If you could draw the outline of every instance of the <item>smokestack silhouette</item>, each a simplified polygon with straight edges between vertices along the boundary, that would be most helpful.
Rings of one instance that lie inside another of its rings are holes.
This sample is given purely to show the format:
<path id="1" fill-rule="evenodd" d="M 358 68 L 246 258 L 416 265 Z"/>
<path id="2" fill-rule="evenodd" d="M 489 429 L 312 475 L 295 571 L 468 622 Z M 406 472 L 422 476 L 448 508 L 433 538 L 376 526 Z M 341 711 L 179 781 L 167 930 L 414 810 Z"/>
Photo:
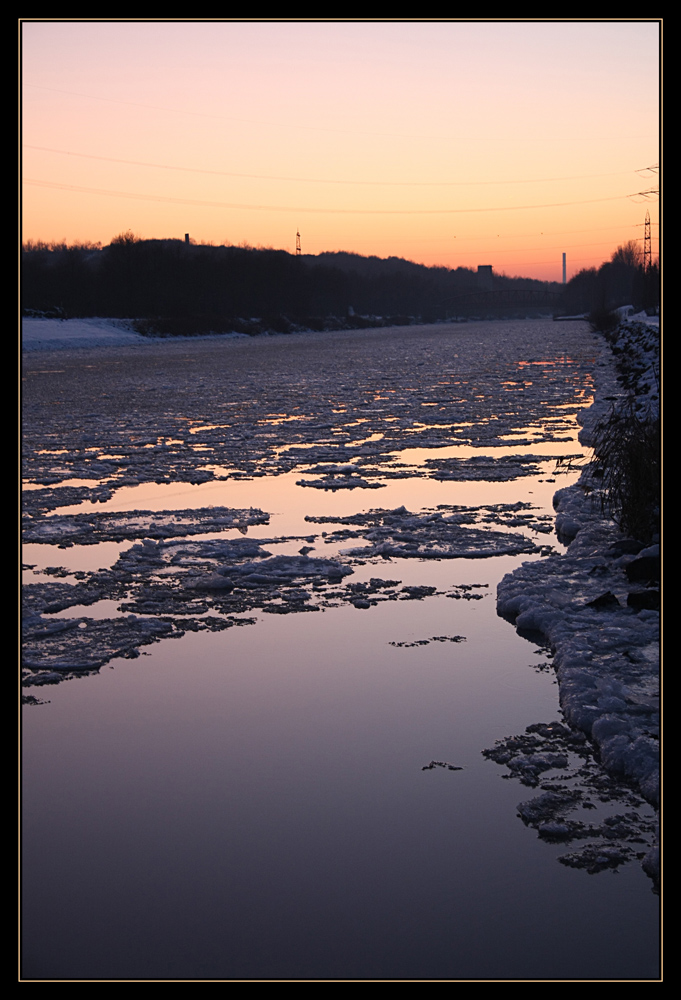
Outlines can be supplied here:
<path id="1" fill-rule="evenodd" d="M 566 282 L 566 254 L 567 253 L 563 252 L 562 257 L 562 282 L 565 286 Z"/>

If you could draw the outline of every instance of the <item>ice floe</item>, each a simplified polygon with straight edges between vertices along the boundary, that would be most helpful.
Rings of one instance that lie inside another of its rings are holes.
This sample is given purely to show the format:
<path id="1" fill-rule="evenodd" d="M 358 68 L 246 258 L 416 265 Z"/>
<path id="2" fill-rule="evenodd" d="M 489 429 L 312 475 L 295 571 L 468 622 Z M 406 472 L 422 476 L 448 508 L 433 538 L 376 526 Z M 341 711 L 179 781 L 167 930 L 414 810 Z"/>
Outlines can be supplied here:
<path id="1" fill-rule="evenodd" d="M 539 552 L 542 548 L 524 534 L 472 527 L 472 523 L 492 522 L 496 525 L 532 527 L 542 532 L 544 526 L 535 522 L 532 514 L 520 514 L 532 505 L 520 503 L 473 508 L 439 505 L 437 509 L 411 513 L 404 506 L 390 510 L 373 509 L 367 513 L 342 517 L 310 516 L 305 519 L 314 523 L 337 523 L 357 526 L 355 530 L 339 529 L 326 535 L 326 543 L 345 538 L 362 538 L 368 545 L 342 550 L 344 555 L 367 558 L 410 558 L 429 559 L 484 558 L 499 555 Z"/>
<path id="2" fill-rule="evenodd" d="M 119 541 L 138 538 L 158 539 L 189 536 L 268 523 L 269 515 L 257 509 L 238 510 L 222 507 L 204 508 L 157 512 L 136 510 L 124 512 L 102 512 L 44 517 L 38 513 L 24 518 L 23 535 L 24 541 L 68 546 L 76 544 L 95 544 L 105 541 Z M 27 506 L 31 504 L 31 490 Z"/>

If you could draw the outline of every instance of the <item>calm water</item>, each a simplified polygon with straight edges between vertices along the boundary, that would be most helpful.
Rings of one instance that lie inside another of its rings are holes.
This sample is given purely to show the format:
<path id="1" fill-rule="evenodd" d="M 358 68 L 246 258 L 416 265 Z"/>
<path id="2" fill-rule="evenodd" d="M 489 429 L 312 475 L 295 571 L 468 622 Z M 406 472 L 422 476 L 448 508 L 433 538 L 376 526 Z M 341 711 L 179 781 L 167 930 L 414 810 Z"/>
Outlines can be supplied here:
<path id="1" fill-rule="evenodd" d="M 355 567 L 354 582 L 379 576 L 417 585 L 487 584 L 476 602 L 441 597 L 384 603 L 365 611 L 346 606 L 309 614 L 258 615 L 256 624 L 217 633 L 190 634 L 149 647 L 138 660 L 117 660 L 97 674 L 35 691 L 50 702 L 24 710 L 23 975 L 28 978 L 407 979 L 655 978 L 658 974 L 657 900 L 638 865 L 593 876 L 556 863 L 565 847 L 546 845 L 516 817 L 515 806 L 533 791 L 501 778 L 502 769 L 481 756 L 482 749 L 532 723 L 558 718 L 557 689 L 549 672 L 539 672 L 543 654 L 495 615 L 495 583 L 527 556 L 479 560 L 395 560 Z M 440 483 L 418 479 L 391 481 L 383 490 L 328 493 L 296 487 L 294 474 L 243 482 L 141 487 L 117 494 L 118 508 L 250 504 L 275 513 L 270 525 L 248 530 L 256 538 L 309 531 L 304 514 L 345 514 L 374 507 L 431 507 L 439 503 L 494 503 L 528 499 L 548 510 L 555 485 L 533 476 L 510 483 Z M 115 557 L 109 547 L 68 550 L 65 566 L 109 564 Z M 397 648 L 390 643 L 462 635 L 467 641 Z M 48 566 L 56 556 L 36 545 L 23 559 Z M 451 762 L 464 770 L 421 770 L 432 759 Z M 271 551 L 296 552 L 300 541 Z"/>

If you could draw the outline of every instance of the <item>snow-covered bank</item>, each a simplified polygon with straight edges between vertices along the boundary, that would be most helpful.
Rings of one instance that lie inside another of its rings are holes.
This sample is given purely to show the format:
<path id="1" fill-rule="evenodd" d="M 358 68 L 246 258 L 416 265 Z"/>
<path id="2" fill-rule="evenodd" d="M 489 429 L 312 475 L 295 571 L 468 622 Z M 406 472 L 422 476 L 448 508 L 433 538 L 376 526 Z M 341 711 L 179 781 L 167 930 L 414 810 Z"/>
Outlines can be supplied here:
<path id="1" fill-rule="evenodd" d="M 131 330 L 124 321 L 100 318 L 88 318 L 63 320 L 52 318 L 22 318 L 22 351 L 56 350 L 144 343 L 145 338 Z"/>
<path id="2" fill-rule="evenodd" d="M 586 466 L 577 485 L 558 491 L 554 498 L 558 534 L 571 540 L 566 553 L 526 564 L 502 579 L 497 592 L 497 613 L 513 621 L 519 631 L 540 632 L 554 651 L 553 663 L 559 683 L 560 701 L 567 722 L 588 735 L 598 748 L 604 768 L 631 781 L 648 801 L 657 807 L 660 794 L 659 729 L 659 594 L 660 560 L 659 538 L 639 540 L 625 537 L 613 520 L 603 514 L 593 464 Z M 630 323 L 621 326 L 609 339 L 617 367 L 605 356 L 598 370 L 596 399 L 592 406 L 580 414 L 580 441 L 587 446 L 593 445 L 595 427 L 618 400 L 631 399 L 633 411 L 659 418 L 659 331 L 649 325 Z M 659 861 L 649 855 L 643 865 L 653 873 Z"/>

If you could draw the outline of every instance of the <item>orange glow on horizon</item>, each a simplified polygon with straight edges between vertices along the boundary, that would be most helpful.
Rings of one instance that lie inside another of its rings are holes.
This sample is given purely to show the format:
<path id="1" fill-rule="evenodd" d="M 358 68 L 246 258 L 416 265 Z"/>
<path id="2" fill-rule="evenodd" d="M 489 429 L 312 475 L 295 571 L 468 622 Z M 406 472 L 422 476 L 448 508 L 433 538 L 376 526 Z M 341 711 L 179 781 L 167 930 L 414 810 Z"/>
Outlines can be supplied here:
<path id="1" fill-rule="evenodd" d="M 296 230 L 300 229 L 303 254 L 342 250 L 456 268 L 491 264 L 498 273 L 562 281 L 562 252 L 567 254 L 567 279 L 583 268 L 600 266 L 622 242 L 642 239 L 646 208 L 651 211 L 654 256 L 658 253 L 657 198 L 658 174 L 648 169 L 659 159 L 659 21 L 587 22 L 219 22 L 33 21 L 22 22 L 22 240 L 107 242 L 126 229 L 144 238 L 191 237 L 198 242 L 269 246 L 295 253 Z"/>

